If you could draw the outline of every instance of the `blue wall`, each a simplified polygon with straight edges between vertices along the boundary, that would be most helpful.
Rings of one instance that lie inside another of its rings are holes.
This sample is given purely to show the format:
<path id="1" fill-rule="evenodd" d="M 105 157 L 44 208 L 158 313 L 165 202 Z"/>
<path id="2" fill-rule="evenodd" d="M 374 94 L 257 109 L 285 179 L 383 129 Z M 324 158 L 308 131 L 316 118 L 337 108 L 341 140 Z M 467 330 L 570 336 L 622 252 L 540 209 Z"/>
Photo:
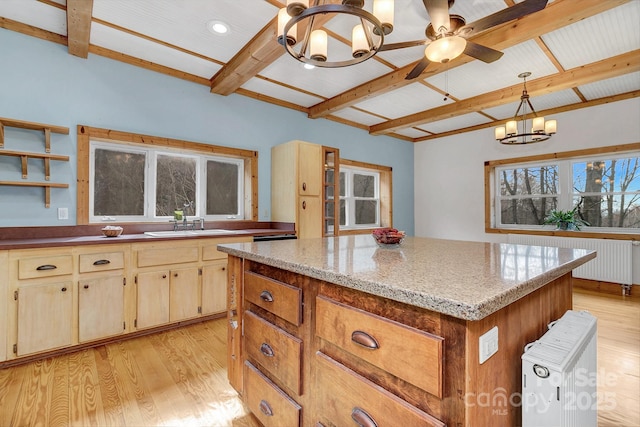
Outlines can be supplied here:
<path id="1" fill-rule="evenodd" d="M 185 81 L 91 54 L 85 60 L 68 54 L 67 47 L 0 28 L 0 117 L 70 127 L 70 135 L 52 134 L 52 153 L 71 156 L 69 162 L 51 162 L 51 181 L 70 183 L 69 189 L 52 189 L 50 209 L 44 207 L 44 190 L 39 188 L 0 186 L 0 226 L 74 225 L 76 221 L 76 128 L 78 124 L 123 131 L 259 151 L 259 220 L 270 220 L 270 148 L 280 143 L 297 139 L 339 148 L 343 158 L 393 167 L 393 205 L 394 225 L 412 235 L 414 230 L 413 201 L 413 144 L 384 136 L 373 137 L 364 131 L 323 119 L 311 120 L 302 113 L 236 95 L 224 97 L 210 93 L 208 87 Z M 5 128 L 5 149 L 43 152 L 42 138 L 37 132 Z M 0 156 L 0 180 L 20 180 L 20 158 Z M 29 160 L 29 181 L 44 181 L 42 161 Z M 57 220 L 57 207 L 69 207 L 69 221 Z"/>

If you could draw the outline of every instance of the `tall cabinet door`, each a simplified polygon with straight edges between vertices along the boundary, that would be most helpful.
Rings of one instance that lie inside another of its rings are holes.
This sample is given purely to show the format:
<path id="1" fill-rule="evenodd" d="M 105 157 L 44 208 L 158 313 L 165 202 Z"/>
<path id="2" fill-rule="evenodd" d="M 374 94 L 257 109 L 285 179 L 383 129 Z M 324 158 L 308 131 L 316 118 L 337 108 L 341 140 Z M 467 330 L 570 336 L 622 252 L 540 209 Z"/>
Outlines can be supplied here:
<path id="1" fill-rule="evenodd" d="M 310 143 L 300 142 L 298 148 L 298 193 L 302 196 L 319 196 L 321 192 L 323 162 L 322 155 L 322 146 Z"/>
<path id="2" fill-rule="evenodd" d="M 18 316 L 17 355 L 20 356 L 37 352 L 72 345 L 72 307 L 73 297 L 72 282 L 54 283 L 55 284 L 23 286 L 18 289 Z"/>
<path id="3" fill-rule="evenodd" d="M 78 288 L 79 328 L 79 341 L 84 342 L 117 335 L 124 332 L 124 276 L 103 277 L 91 279 L 80 280 Z"/>
<path id="4" fill-rule="evenodd" d="M 307 238 L 322 237 L 322 202 L 319 196 L 306 196 L 299 199 L 298 222 L 298 238 Z"/>
<path id="5" fill-rule="evenodd" d="M 139 273 L 137 277 L 137 317 L 136 325 L 138 329 L 150 327 L 169 323 L 169 271 L 165 270 L 148 272 Z"/>

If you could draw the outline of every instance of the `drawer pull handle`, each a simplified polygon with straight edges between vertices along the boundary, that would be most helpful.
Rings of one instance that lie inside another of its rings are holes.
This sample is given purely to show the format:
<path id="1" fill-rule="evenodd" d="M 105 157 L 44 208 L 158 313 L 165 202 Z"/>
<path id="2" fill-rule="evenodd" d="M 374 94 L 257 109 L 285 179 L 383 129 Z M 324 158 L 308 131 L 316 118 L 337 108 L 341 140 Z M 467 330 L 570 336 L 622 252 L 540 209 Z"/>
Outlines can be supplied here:
<path id="1" fill-rule="evenodd" d="M 351 338 L 352 342 L 359 345 L 372 350 L 378 349 L 379 345 L 376 339 L 367 333 L 362 331 L 357 330 L 352 333 Z"/>
<path id="2" fill-rule="evenodd" d="M 267 401 L 263 400 L 261 400 L 259 406 L 261 412 L 267 416 L 273 416 L 273 411 L 271 407 Z"/>
<path id="3" fill-rule="evenodd" d="M 104 259 L 100 259 L 102 260 L 97 260 L 92 264 L 96 266 L 102 265 L 106 265 L 110 264 L 110 260 Z"/>
<path id="4" fill-rule="evenodd" d="M 356 407 L 352 409 L 351 417 L 359 427 L 377 427 L 377 424 L 370 415 L 361 408 Z"/>
<path id="5" fill-rule="evenodd" d="M 274 357 L 274 352 L 272 348 L 269 344 L 265 343 L 263 343 L 260 348 L 261 353 L 265 356 L 268 357 Z"/>
<path id="6" fill-rule="evenodd" d="M 273 296 L 269 291 L 265 290 L 263 291 L 262 291 L 260 295 L 260 299 L 265 302 L 273 302 L 274 300 Z"/>
<path id="7" fill-rule="evenodd" d="M 55 265 L 47 264 L 36 267 L 38 268 L 35 269 L 39 271 L 53 270 L 57 269 L 57 266 Z"/>

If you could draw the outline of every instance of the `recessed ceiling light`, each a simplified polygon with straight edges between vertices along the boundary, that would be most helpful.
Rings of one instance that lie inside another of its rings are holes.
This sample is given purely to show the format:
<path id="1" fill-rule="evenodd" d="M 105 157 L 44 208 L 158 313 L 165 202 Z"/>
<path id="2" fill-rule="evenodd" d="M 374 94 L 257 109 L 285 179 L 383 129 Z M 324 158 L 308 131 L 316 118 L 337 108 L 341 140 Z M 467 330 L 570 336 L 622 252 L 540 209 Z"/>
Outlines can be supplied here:
<path id="1" fill-rule="evenodd" d="M 308 70 L 314 69 L 315 67 L 314 65 L 309 63 L 305 63 L 302 67 Z"/>
<path id="2" fill-rule="evenodd" d="M 222 21 L 216 20 L 212 20 L 207 22 L 207 29 L 214 34 L 219 35 L 227 35 L 230 29 L 229 25 Z"/>

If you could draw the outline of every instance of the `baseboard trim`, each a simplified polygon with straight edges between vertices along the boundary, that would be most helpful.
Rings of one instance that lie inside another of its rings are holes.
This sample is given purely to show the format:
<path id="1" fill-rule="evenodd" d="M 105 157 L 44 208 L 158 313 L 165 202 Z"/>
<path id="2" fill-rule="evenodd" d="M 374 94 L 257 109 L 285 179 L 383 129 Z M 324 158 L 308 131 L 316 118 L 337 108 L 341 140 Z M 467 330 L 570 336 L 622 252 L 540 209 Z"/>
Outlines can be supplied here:
<path id="1" fill-rule="evenodd" d="M 627 298 L 640 299 L 640 291 L 635 294 L 632 292 L 634 285 L 630 286 L 627 286 L 616 283 L 592 280 L 573 277 L 573 287 L 576 288 L 611 295 L 619 296 Z"/>

